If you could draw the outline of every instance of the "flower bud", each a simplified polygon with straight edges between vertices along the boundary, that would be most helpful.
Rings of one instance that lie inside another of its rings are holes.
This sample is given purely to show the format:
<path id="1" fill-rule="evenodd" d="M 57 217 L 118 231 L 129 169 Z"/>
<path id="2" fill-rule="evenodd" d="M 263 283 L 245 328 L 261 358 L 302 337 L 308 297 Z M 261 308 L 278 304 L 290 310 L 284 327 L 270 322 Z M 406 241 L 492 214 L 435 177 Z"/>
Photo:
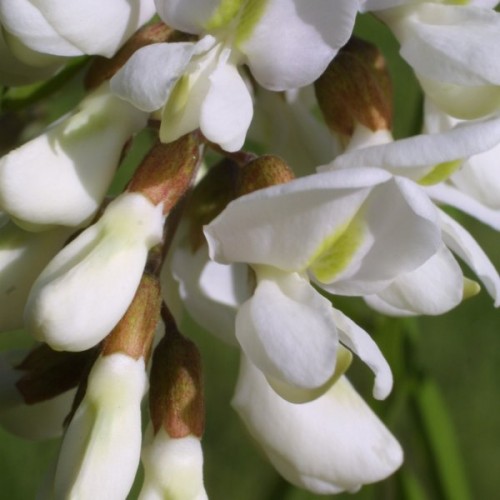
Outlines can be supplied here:
<path id="1" fill-rule="evenodd" d="M 142 459 L 145 474 L 144 483 L 139 496 L 139 500 L 155 500 L 167 498 L 171 500 L 204 500 L 208 498 L 203 485 L 203 454 L 199 437 L 191 435 L 180 438 L 171 438 L 163 427 L 157 433 L 148 445 L 143 448 Z"/>
<path id="2" fill-rule="evenodd" d="M 278 184 L 289 182 L 295 177 L 292 171 L 285 161 L 277 156 L 271 155 L 264 155 L 246 164 L 239 175 L 239 195 L 242 196 L 251 192 Z"/>
<path id="3" fill-rule="evenodd" d="M 357 125 L 361 124 L 374 132 L 378 130 L 390 130 L 392 125 L 392 94 L 390 78 L 382 54 L 375 46 L 357 38 L 353 37 L 341 50 L 322 75 L 315 83 L 315 89 L 318 102 L 326 122 L 332 131 L 351 138 Z"/>
<path id="4" fill-rule="evenodd" d="M 189 226 L 188 231 L 189 235 L 188 239 L 193 250 L 197 249 L 206 242 L 203 233 L 203 226 L 211 222 L 226 206 L 231 201 L 236 197 L 238 179 L 241 169 L 238 164 L 229 159 L 225 158 L 211 168 L 198 184 L 195 187 L 187 203 L 185 211 L 186 218 L 189 222 Z"/>
<path id="5" fill-rule="evenodd" d="M 16 223 L 30 230 L 39 230 L 55 225 L 78 226 L 91 219 L 103 201 L 120 159 L 123 146 L 130 136 L 145 126 L 148 114 L 138 110 L 110 93 L 105 85 L 83 100 L 77 112 L 64 120 L 45 133 L 19 147 L 0 159 L 0 205 Z"/>
<path id="6" fill-rule="evenodd" d="M 142 276 L 149 249 L 161 241 L 164 221 L 160 206 L 156 206 L 139 193 L 125 193 L 109 204 L 103 215 L 96 223 L 85 230 L 52 259 L 32 287 L 25 310 L 25 321 L 32 334 L 38 339 L 45 341 L 54 349 L 75 351 L 87 349 L 101 341 L 116 325 L 131 303 Z"/>
<path id="7" fill-rule="evenodd" d="M 133 193 L 141 193 L 155 205 L 163 204 L 163 213 L 167 215 L 192 184 L 199 162 L 199 145 L 194 134 L 187 134 L 176 141 L 168 144 L 156 143 L 138 168 L 128 186 L 127 191 Z"/>
<path id="8" fill-rule="evenodd" d="M 150 412 L 155 434 L 163 427 L 171 438 L 181 438 L 191 435 L 201 437 L 204 429 L 204 407 L 201 362 L 199 351 L 194 343 L 181 335 L 168 311 L 164 308 L 163 315 L 165 323 L 165 335 L 154 351 L 151 371 L 150 394 Z"/>
<path id="9" fill-rule="evenodd" d="M 53 486 L 53 498 L 105 498 L 109 500 L 122 500 L 126 498 L 132 486 L 140 458 L 141 436 L 141 412 L 140 405 L 147 386 L 147 381 L 143 357 L 136 360 L 124 354 L 116 353 L 108 356 L 101 356 L 94 365 L 89 375 L 85 396 L 74 414 L 64 436 L 58 459 Z"/>

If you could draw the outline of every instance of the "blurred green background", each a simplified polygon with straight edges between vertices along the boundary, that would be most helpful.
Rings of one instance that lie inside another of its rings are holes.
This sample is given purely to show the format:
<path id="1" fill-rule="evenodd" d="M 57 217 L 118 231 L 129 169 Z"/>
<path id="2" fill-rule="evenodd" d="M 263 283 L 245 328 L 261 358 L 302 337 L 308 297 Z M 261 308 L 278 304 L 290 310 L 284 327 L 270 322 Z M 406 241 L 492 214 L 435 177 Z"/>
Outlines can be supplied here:
<path id="1" fill-rule="evenodd" d="M 493 499 L 498 497 L 500 452 L 500 313 L 493 308 L 492 301 L 483 290 L 480 295 L 468 300 L 454 311 L 440 317 L 401 321 L 378 318 L 359 301 L 337 300 L 334 304 L 349 313 L 375 336 L 394 369 L 396 382 L 393 393 L 385 402 L 375 404 L 370 395 L 371 375 L 355 362 L 349 374 L 360 391 L 401 441 L 405 450 L 405 465 L 393 478 L 379 485 L 367 486 L 355 495 L 338 495 L 337 499 L 434 499 L 438 500 Z M 191 324 L 188 328 L 202 351 L 206 381 L 207 409 L 207 428 L 204 440 L 206 487 L 212 500 L 311 500 L 319 497 L 291 487 L 281 480 L 253 445 L 229 404 L 236 379 L 238 354 Z M 0 428 L 0 498 L 12 500 L 32 499 L 45 472 L 57 453 L 57 442 L 32 443 L 13 437 Z M 357 33 L 364 38 L 376 42 L 386 56 L 394 80 L 396 136 L 403 137 L 419 130 L 421 97 L 411 71 L 398 56 L 396 41 L 377 21 L 364 17 L 358 22 Z M 499 236 L 495 232 L 464 216 L 459 219 L 469 228 L 500 270 Z M 56 95 L 49 103 L 59 114 L 64 111 L 65 101 Z M 0 347 L 5 348 L 13 342 L 5 335 L 0 341 Z M 78 93 L 75 89 L 75 95 L 68 99 L 68 107 Z"/>

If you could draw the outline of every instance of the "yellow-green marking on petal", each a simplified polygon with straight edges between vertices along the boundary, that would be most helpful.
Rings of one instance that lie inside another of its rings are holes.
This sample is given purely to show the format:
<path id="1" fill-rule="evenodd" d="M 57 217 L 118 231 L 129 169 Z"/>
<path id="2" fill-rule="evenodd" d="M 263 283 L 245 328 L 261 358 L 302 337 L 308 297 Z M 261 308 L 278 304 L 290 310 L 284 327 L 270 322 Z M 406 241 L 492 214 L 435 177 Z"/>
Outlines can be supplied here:
<path id="1" fill-rule="evenodd" d="M 443 181 L 447 179 L 451 175 L 459 168 L 462 163 L 462 160 L 452 160 L 454 161 L 444 162 L 437 165 L 427 174 L 419 180 L 419 184 L 425 186 L 433 185 Z"/>
<path id="2" fill-rule="evenodd" d="M 361 245 L 363 241 L 364 229 L 364 225 L 360 217 L 355 217 L 348 223 L 340 228 L 333 234 L 326 238 L 320 246 L 311 260 L 310 269 L 319 281 L 325 283 L 331 282 L 334 277 L 347 267 L 356 251 Z"/>
<path id="3" fill-rule="evenodd" d="M 237 30 L 236 41 L 237 46 L 243 43 L 246 39 L 250 37 L 255 26 L 259 21 L 263 14 L 268 3 L 268 0 L 247 0 L 243 8 Z"/>
<path id="4" fill-rule="evenodd" d="M 237 16 L 245 1 L 246 0 L 222 0 L 219 5 L 215 12 L 205 25 L 205 29 L 210 32 L 210 31 L 214 31 L 226 26 Z"/>

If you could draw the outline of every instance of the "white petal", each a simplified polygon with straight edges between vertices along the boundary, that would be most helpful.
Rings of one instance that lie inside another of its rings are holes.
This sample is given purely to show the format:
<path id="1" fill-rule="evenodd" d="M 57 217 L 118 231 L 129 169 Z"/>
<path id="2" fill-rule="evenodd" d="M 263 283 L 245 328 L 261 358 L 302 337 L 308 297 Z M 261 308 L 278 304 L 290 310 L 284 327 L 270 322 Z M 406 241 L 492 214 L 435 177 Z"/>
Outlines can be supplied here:
<path id="1" fill-rule="evenodd" d="M 365 240 L 369 241 L 369 248 L 365 249 L 359 262 L 354 259 L 338 274 L 327 280 L 316 272 L 314 266 L 311 268 L 315 275 L 315 281 L 323 288 L 332 293 L 352 295 L 365 295 L 378 292 L 387 286 L 389 282 L 401 274 L 414 270 L 421 265 L 436 252 L 441 243 L 441 237 L 436 208 L 422 189 L 411 181 L 397 177 L 373 189 L 363 206 L 362 212 L 364 224 Z"/>
<path id="2" fill-rule="evenodd" d="M 441 163 L 467 158 L 472 155 L 489 150 L 500 142 L 500 118 L 494 118 L 472 123 L 463 123 L 448 131 L 434 134 L 423 134 L 386 144 L 353 150 L 339 156 L 329 165 L 319 167 L 317 171 L 325 171 L 332 168 L 349 168 L 362 166 L 383 167 L 395 173 L 419 179 L 422 167 L 429 167 Z"/>
<path id="3" fill-rule="evenodd" d="M 266 88 L 277 91 L 297 88 L 311 83 L 320 76 L 337 52 L 347 41 L 351 35 L 357 10 L 357 2 L 350 0 L 336 0 L 334 7 L 330 0 L 316 0 L 312 9 L 309 0 L 272 0 L 265 3 L 265 9 L 254 26 L 246 27 L 245 22 L 250 23 L 254 22 L 250 17 L 255 14 L 249 9 L 248 16 L 250 20 L 243 19 L 238 29 L 245 32 L 250 30 L 250 35 L 239 44 L 239 48 L 247 57 L 252 73 L 260 84 Z"/>
<path id="4" fill-rule="evenodd" d="M 142 110 L 152 112 L 162 107 L 167 101 L 173 87 L 186 68 L 193 53 L 195 44 L 191 43 L 157 43 L 142 48 L 136 51 L 121 70 L 114 75 L 110 82 L 112 92 Z"/>
<path id="5" fill-rule="evenodd" d="M 468 86 L 492 84 L 500 85 L 500 64 L 497 57 L 488 47 L 497 46 L 500 42 L 500 18 L 493 10 L 467 6 L 452 6 L 429 2 L 419 5 L 412 16 L 402 26 L 397 28 L 398 37 L 401 43 L 401 54 L 420 76 L 434 80 Z"/>
<path id="6" fill-rule="evenodd" d="M 159 500 L 169 498 L 175 499 L 208 500 L 203 484 L 203 455 L 200 440 L 192 435 L 176 439 L 170 438 L 162 426 L 150 444 L 144 447 L 142 454 L 142 459 L 145 475 L 144 482 L 138 500 Z"/>
<path id="7" fill-rule="evenodd" d="M 466 194 L 468 194 L 492 209 L 500 210 L 500 163 L 498 159 L 500 155 L 500 141 L 495 147 L 483 153 L 472 156 L 463 164 L 461 169 L 453 174 L 450 181 Z"/>
<path id="8" fill-rule="evenodd" d="M 500 210 L 494 210 L 486 206 L 473 198 L 462 192 L 452 186 L 445 184 L 430 186 L 426 188 L 427 193 L 436 201 L 442 203 L 452 206 L 466 213 L 497 230 L 500 230 Z"/>
<path id="9" fill-rule="evenodd" d="M 464 86 L 457 85 L 450 83 L 437 81 L 423 77 L 419 77 L 420 84 L 426 95 L 433 100 L 434 104 L 445 112 L 457 118 L 470 120 L 490 115 L 495 112 L 500 108 L 500 87 L 496 85 Z"/>
<path id="10" fill-rule="evenodd" d="M 221 63 L 209 76 L 210 84 L 201 109 L 200 118 L 200 128 L 207 139 L 219 145 L 226 151 L 237 151 L 243 146 L 248 128 L 253 114 L 253 103 L 248 88 L 234 65 L 230 63 Z"/>
<path id="11" fill-rule="evenodd" d="M 83 54 L 79 48 L 63 37 L 59 35 L 56 28 L 51 25 L 44 15 L 43 11 L 32 0 L 3 0 L 0 4 L 0 19 L 3 26 L 9 33 L 19 38 L 22 43 L 35 51 L 64 56 L 75 56 Z M 68 9 L 62 9 L 67 13 L 69 13 Z"/>
<path id="12" fill-rule="evenodd" d="M 108 0 L 104 4 L 98 0 L 87 0 L 75 3 L 69 10 L 64 0 L 5 0 L 0 5 L 0 16 L 7 30 L 17 36 L 28 46 L 35 50 L 52 54 L 70 56 L 85 54 L 96 54 L 111 57 L 135 30 L 147 21 L 154 13 L 153 0 L 141 0 L 134 2 L 125 2 L 121 0 Z"/>
<path id="13" fill-rule="evenodd" d="M 210 76 L 217 66 L 219 51 L 217 46 L 203 54 L 193 57 L 185 73 L 176 83 L 162 112 L 162 120 L 160 130 L 160 141 L 167 143 L 171 142 L 186 134 L 200 127 L 200 116 L 203 104 L 210 87 Z M 207 37 L 198 42 L 200 45 L 212 41 L 212 37 Z"/>
<path id="14" fill-rule="evenodd" d="M 443 240 L 447 246 L 465 262 L 480 279 L 494 300 L 496 308 L 500 306 L 500 276 L 491 262 L 479 245 L 465 229 L 452 218 L 442 211 L 440 211 L 440 215 L 443 233 Z"/>
<path id="15" fill-rule="evenodd" d="M 83 101 L 78 112 L 44 134 L 32 140 L 0 159 L 0 206 L 20 224 L 30 229 L 35 229 L 55 225 L 77 226 L 90 219 L 100 206 L 115 172 L 124 145 L 129 136 L 146 124 L 147 116 L 123 101 L 111 95 L 103 87 Z"/>
<path id="16" fill-rule="evenodd" d="M 36 233 L 24 231 L 12 222 L 8 222 L 5 226 L 0 227 L 0 331 L 4 331 L 22 328 L 23 324 L 23 311 L 31 286 L 46 265 L 61 248 L 65 241 L 70 235 L 72 231 L 64 228 Z"/>
<path id="17" fill-rule="evenodd" d="M 222 340 L 232 345 L 238 345 L 235 336 L 235 323 L 237 308 L 249 297 L 248 284 L 248 267 L 242 264 L 224 265 L 209 260 L 207 246 L 203 245 L 194 254 L 187 248 L 180 246 L 175 249 L 171 266 L 173 275 L 179 284 L 179 292 L 184 306 L 194 320 L 205 329 Z"/>
<path id="18" fill-rule="evenodd" d="M 141 401 L 147 386 L 147 379 L 143 359 L 135 360 L 120 353 L 97 359 L 89 376 L 85 397 L 73 417 L 64 437 L 59 455 L 54 485 L 54 498 L 105 498 L 111 500 L 124 500 L 132 486 L 140 458 L 141 440 Z"/>
<path id="19" fill-rule="evenodd" d="M 312 402 L 301 404 L 290 403 L 280 398 L 269 386 L 263 375 L 249 361 L 242 359 L 239 379 L 232 403 L 250 432 L 279 473 L 290 483 L 318 494 L 333 494 L 345 491 L 356 492 L 362 485 L 383 479 L 394 472 L 402 463 L 403 454 L 400 445 L 343 376 L 326 394 Z"/>
<path id="20" fill-rule="evenodd" d="M 296 274 L 279 273 L 278 271 L 261 269 L 258 272 L 258 284 L 253 296 L 240 307 L 236 319 L 236 335 L 244 352 L 261 371 L 267 376 L 300 388 L 315 388 L 324 384 L 334 374 L 337 345 L 338 341 L 335 324 L 332 317 L 330 302 L 324 298 L 305 280 Z M 259 276 L 260 273 L 269 273 L 269 276 Z"/>
<path id="21" fill-rule="evenodd" d="M 164 217 L 160 205 L 156 207 L 140 194 L 125 194 L 110 204 L 99 221 L 84 231 L 52 259 L 32 287 L 25 310 L 25 320 L 28 328 L 35 337 L 46 342 L 55 350 L 80 351 L 91 347 L 103 339 L 122 317 L 132 300 L 142 275 L 149 248 L 161 241 Z"/>
<path id="22" fill-rule="evenodd" d="M 339 340 L 348 348 L 360 358 L 364 363 L 368 365 L 375 375 L 375 381 L 373 391 L 373 396 L 378 399 L 385 399 L 391 392 L 393 383 L 393 379 L 391 370 L 386 360 L 371 336 L 340 311 L 333 308 L 333 316 L 339 332 Z"/>
<path id="23" fill-rule="evenodd" d="M 407 316 L 420 314 L 437 315 L 449 311 L 461 302 L 463 295 L 463 275 L 460 267 L 448 249 L 444 245 L 435 255 L 414 271 L 401 275 L 387 288 L 375 295 L 365 297 L 366 302 L 375 309 L 385 314 L 396 316 Z"/>
<path id="24" fill-rule="evenodd" d="M 179 30 L 196 34 L 200 33 L 207 22 L 215 13 L 221 2 L 220 0 L 155 0 L 156 7 L 158 14 L 166 24 Z"/>
<path id="25" fill-rule="evenodd" d="M 327 237 L 335 233 L 353 218 L 369 194 L 373 187 L 386 181 L 391 177 L 384 171 L 373 169 L 353 169 L 349 171 L 340 171 L 312 175 L 284 184 L 266 188 L 242 197 L 230 203 L 223 212 L 205 228 L 211 258 L 223 263 L 242 262 L 270 265 L 286 271 L 303 270 L 309 263 L 312 256 Z M 301 245 L 296 244 L 299 238 Z"/>

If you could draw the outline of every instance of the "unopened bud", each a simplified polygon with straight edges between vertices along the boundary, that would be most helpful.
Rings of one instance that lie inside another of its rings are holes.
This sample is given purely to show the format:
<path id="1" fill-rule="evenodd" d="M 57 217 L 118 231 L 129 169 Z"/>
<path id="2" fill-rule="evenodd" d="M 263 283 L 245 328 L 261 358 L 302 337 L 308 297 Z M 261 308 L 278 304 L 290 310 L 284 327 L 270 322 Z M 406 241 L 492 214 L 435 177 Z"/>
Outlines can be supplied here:
<path id="1" fill-rule="evenodd" d="M 144 274 L 132 302 L 123 317 L 104 341 L 102 355 L 106 356 L 116 353 L 123 353 L 136 360 L 143 358 L 147 361 L 149 357 L 152 343 L 160 316 L 161 303 L 162 299 L 160 285 L 158 278 L 152 275 Z"/>
<path id="2" fill-rule="evenodd" d="M 146 156 L 138 168 L 128 186 L 126 191 L 140 193 L 146 197 L 155 205 L 163 203 L 163 213 L 168 214 L 190 187 L 196 173 L 199 162 L 199 143 L 196 138 L 196 134 L 192 133 L 184 136 L 174 142 L 167 144 L 157 142 Z"/>
<path id="3" fill-rule="evenodd" d="M 111 59 L 99 56 L 94 59 L 85 77 L 85 85 L 87 89 L 92 89 L 97 87 L 106 80 L 110 79 L 128 60 L 137 50 L 148 45 L 156 43 L 184 41 L 188 35 L 174 30 L 162 22 L 158 22 L 144 27 L 138 30 Z"/>
<path id="4" fill-rule="evenodd" d="M 164 310 L 165 330 L 165 335 L 154 351 L 151 371 L 150 390 L 150 413 L 155 435 L 162 427 L 171 438 L 181 438 L 192 435 L 200 438 L 204 430 L 204 406 L 201 361 L 199 352 L 195 344 L 180 333 L 168 311 Z"/>
<path id="5" fill-rule="evenodd" d="M 277 156 L 271 155 L 264 155 L 247 164 L 242 169 L 239 178 L 239 185 L 238 194 L 241 196 L 252 192 L 261 189 L 275 185 L 285 183 L 295 179 L 293 172 L 284 160 Z"/>
<path id="6" fill-rule="evenodd" d="M 357 124 L 361 124 L 373 131 L 382 130 L 390 130 L 392 125 L 392 91 L 390 78 L 384 58 L 377 47 L 360 39 L 353 37 L 341 50 L 322 75 L 315 83 L 315 89 L 317 100 L 326 122 L 331 130 L 344 136 L 351 137 Z"/>
<path id="7" fill-rule="evenodd" d="M 193 190 L 186 207 L 186 218 L 189 222 L 189 239 L 192 250 L 195 251 L 206 241 L 203 232 L 203 226 L 211 222 L 227 205 L 231 201 L 237 197 L 237 189 L 238 177 L 242 169 L 235 161 L 225 158 L 213 166 Z"/>

